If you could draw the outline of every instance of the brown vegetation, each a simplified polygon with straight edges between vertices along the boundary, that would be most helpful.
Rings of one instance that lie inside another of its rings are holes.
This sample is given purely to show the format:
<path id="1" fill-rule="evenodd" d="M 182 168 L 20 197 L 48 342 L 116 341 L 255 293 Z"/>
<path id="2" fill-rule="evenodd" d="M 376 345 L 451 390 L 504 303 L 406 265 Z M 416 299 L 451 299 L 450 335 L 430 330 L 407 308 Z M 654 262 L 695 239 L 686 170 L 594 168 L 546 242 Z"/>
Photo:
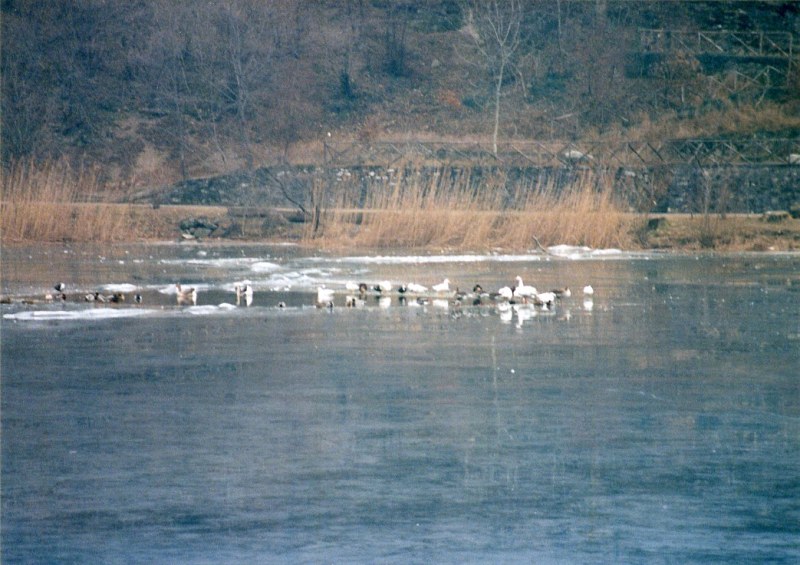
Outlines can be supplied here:
<path id="1" fill-rule="evenodd" d="M 0 189 L 0 216 L 3 241 L 108 241 L 123 240 L 134 229 L 128 207 L 91 201 L 102 192 L 97 169 L 74 170 L 63 161 L 39 166 L 29 162 L 21 162 L 11 167 L 3 177 Z"/>
<path id="2" fill-rule="evenodd" d="M 641 63 L 640 28 L 766 30 L 792 33 L 799 7 L 787 2 L 654 2 L 555 0 L 474 3 L 458 0 L 346 0 L 331 2 L 234 0 L 199 4 L 186 0 L 144 0 L 132 3 L 86 0 L 76 3 L 13 0 L 0 3 L 2 98 L 2 163 L 7 167 L 20 158 L 62 158 L 103 164 L 103 180 L 128 179 L 140 188 L 278 162 L 307 163 L 322 160 L 321 142 L 331 131 L 333 140 L 414 138 L 506 140 L 645 140 L 688 136 L 743 135 L 793 136 L 798 130 L 797 72 L 789 85 L 779 81 L 732 93 L 719 86 L 726 80 L 685 53 L 672 53 L 648 70 Z M 511 12 L 493 11 L 512 29 L 515 41 L 490 53 L 483 32 L 486 6 L 515 8 Z"/>
<path id="3" fill-rule="evenodd" d="M 206 206 L 159 206 L 108 203 L 109 187 L 101 182 L 95 169 L 74 169 L 62 161 L 36 166 L 28 162 L 13 166 L 0 184 L 0 230 L 3 245 L 30 242 L 90 242 L 103 243 L 181 239 L 180 223 L 189 218 L 203 218 L 227 227 L 210 236 L 265 241 L 293 241 L 317 247 L 405 248 L 467 250 L 533 250 L 556 244 L 584 245 L 595 248 L 623 248 L 696 249 L 768 251 L 800 249 L 800 220 L 784 212 L 759 216 L 710 214 L 648 216 L 631 213 L 613 198 L 610 180 L 588 170 L 576 176 L 571 185 L 557 189 L 551 182 L 532 179 L 529 186 L 519 185 L 516 194 L 506 195 L 502 172 L 476 181 L 474 170 L 441 168 L 433 176 L 410 164 L 399 168 L 394 176 L 378 180 L 360 205 L 352 186 L 331 186 L 319 181 L 314 185 L 310 215 L 298 222 L 297 210 L 260 210 Z"/>
<path id="4" fill-rule="evenodd" d="M 495 248 L 528 249 L 559 243 L 597 247 L 630 247 L 633 241 L 629 235 L 632 219 L 614 199 L 610 182 L 588 171 L 577 177 L 571 185 L 558 189 L 550 182 L 531 181 L 530 186 L 519 186 L 517 194 L 505 197 L 505 180 L 501 173 L 475 183 L 471 170 L 442 168 L 433 175 L 423 175 L 419 169 L 400 167 L 401 173 L 384 181 L 382 186 L 373 187 L 362 209 L 358 209 L 355 202 L 347 201 L 347 190 L 340 190 L 341 198 L 328 210 L 320 210 L 304 232 L 305 239 L 327 245 L 349 244 L 366 247 L 403 247 L 479 249 Z"/>

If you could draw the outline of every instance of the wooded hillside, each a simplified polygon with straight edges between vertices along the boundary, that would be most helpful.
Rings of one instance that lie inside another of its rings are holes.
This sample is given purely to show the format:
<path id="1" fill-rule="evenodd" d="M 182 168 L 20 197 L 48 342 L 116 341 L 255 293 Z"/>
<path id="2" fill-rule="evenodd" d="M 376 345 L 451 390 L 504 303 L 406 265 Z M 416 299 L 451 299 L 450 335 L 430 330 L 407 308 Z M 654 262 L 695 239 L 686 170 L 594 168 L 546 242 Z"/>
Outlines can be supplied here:
<path id="1" fill-rule="evenodd" d="M 60 158 L 100 164 L 111 179 L 127 178 L 142 186 L 285 161 L 300 163 L 321 159 L 321 140 L 450 139 L 525 139 L 606 140 L 702 137 L 797 137 L 800 132 L 800 86 L 796 39 L 800 30 L 800 4 L 792 1 L 707 2 L 524 0 L 465 2 L 454 0 L 224 0 L 92 0 L 71 1 L 2 0 L 2 160 L 5 165 L 22 158 Z"/>

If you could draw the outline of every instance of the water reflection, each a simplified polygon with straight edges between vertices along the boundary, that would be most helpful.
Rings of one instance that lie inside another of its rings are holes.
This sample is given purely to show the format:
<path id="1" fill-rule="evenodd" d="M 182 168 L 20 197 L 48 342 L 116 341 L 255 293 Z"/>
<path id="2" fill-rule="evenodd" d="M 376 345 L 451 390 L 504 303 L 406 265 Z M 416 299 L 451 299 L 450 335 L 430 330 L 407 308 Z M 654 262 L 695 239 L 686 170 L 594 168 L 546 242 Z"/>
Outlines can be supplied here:
<path id="1" fill-rule="evenodd" d="M 323 263 L 316 273 L 340 279 L 441 280 L 498 288 L 519 274 L 543 288 L 595 286 L 591 307 L 579 292 L 547 311 L 526 305 L 455 306 L 371 295 L 361 308 L 314 309 L 316 280 L 284 290 L 266 290 L 252 273 L 193 265 L 180 280 L 204 282 L 197 309 L 177 306 L 157 290 L 175 282 L 172 272 L 139 282 L 166 303 L 145 303 L 154 313 L 125 319 L 2 320 L 2 549 L 4 562 L 58 561 L 547 562 L 713 562 L 796 561 L 800 403 L 797 379 L 799 258 L 669 257 L 608 261 L 557 261 L 380 265 L 355 262 Z M 256 286 L 251 308 L 219 309 L 217 304 L 235 301 L 230 282 L 248 279 Z M 255 252 L 245 264 L 268 260 L 285 274 L 300 271 L 292 260 Z M 28 307 L 2 305 L 3 313 L 28 311 Z M 63 311 L 86 311 L 86 305 L 66 304 Z M 316 267 L 303 257 L 304 276 Z"/>

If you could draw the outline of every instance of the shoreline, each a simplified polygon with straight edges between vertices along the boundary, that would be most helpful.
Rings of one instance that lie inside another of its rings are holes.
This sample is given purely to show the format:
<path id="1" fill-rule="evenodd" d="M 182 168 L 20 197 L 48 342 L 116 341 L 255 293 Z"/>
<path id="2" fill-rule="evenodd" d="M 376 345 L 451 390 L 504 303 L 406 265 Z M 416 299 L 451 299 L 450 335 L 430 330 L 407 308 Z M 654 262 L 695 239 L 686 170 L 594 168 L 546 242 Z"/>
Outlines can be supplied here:
<path id="1" fill-rule="evenodd" d="M 0 243 L 4 247 L 35 245 L 64 245 L 84 243 L 160 245 L 174 243 L 208 245 L 217 243 L 227 245 L 293 245 L 330 250 L 360 248 L 370 248 L 345 237 L 307 237 L 308 225 L 294 208 L 255 208 L 244 210 L 240 207 L 184 205 L 165 205 L 157 207 L 141 204 L 63 204 L 65 214 L 82 207 L 92 206 L 113 209 L 125 217 L 125 225 L 111 237 L 93 238 L 84 231 L 77 237 L 65 237 L 49 240 L 33 238 L 8 238 L 4 230 Z M 800 219 L 791 217 L 787 212 L 768 212 L 764 214 L 678 214 L 668 213 L 648 214 L 624 213 L 630 228 L 625 235 L 634 245 L 611 246 L 626 251 L 665 251 L 688 252 L 696 251 L 741 252 L 800 251 Z M 380 246 L 379 249 L 406 248 L 427 252 L 485 252 L 487 248 L 514 251 L 538 248 L 534 240 L 529 245 L 511 246 Z M 187 224 L 203 226 L 203 220 L 218 226 L 216 230 L 186 228 Z M 541 242 L 545 247 L 562 243 L 581 246 L 581 242 Z M 384 212 L 358 210 L 359 214 Z"/>

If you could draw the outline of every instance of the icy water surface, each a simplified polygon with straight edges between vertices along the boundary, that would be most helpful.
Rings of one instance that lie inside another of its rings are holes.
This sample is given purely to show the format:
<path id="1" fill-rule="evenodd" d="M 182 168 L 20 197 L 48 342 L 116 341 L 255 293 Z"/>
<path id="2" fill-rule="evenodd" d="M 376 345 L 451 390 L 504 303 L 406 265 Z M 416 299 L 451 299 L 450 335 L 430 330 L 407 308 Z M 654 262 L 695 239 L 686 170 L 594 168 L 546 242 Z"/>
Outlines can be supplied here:
<path id="1" fill-rule="evenodd" d="M 289 248 L 155 246 L 112 250 L 102 256 L 91 249 L 3 250 L 3 294 L 16 302 L 2 306 L 2 563 L 795 563 L 800 561 L 800 264 L 799 255 L 676 256 L 630 255 L 558 248 L 559 256 L 326 256 Z M 447 296 L 421 303 L 369 295 L 360 308 L 344 308 L 345 282 L 354 281 L 433 284 L 449 277 L 453 288 L 470 289 L 476 283 L 494 291 L 518 276 L 542 290 L 570 285 L 574 294 L 549 309 L 464 299 L 459 307 Z M 143 304 L 95 305 L 82 302 L 83 293 L 116 289 L 143 294 Z M 175 281 L 200 288 L 197 307 L 175 305 Z M 249 280 L 256 292 L 251 307 L 235 307 L 234 281 Z M 57 279 L 69 285 L 65 305 L 39 302 Z M 334 309 L 313 307 L 320 284 L 335 290 Z M 581 294 L 586 283 L 596 290 L 591 301 Z M 34 304 L 18 304 L 16 297 L 34 297 Z"/>

